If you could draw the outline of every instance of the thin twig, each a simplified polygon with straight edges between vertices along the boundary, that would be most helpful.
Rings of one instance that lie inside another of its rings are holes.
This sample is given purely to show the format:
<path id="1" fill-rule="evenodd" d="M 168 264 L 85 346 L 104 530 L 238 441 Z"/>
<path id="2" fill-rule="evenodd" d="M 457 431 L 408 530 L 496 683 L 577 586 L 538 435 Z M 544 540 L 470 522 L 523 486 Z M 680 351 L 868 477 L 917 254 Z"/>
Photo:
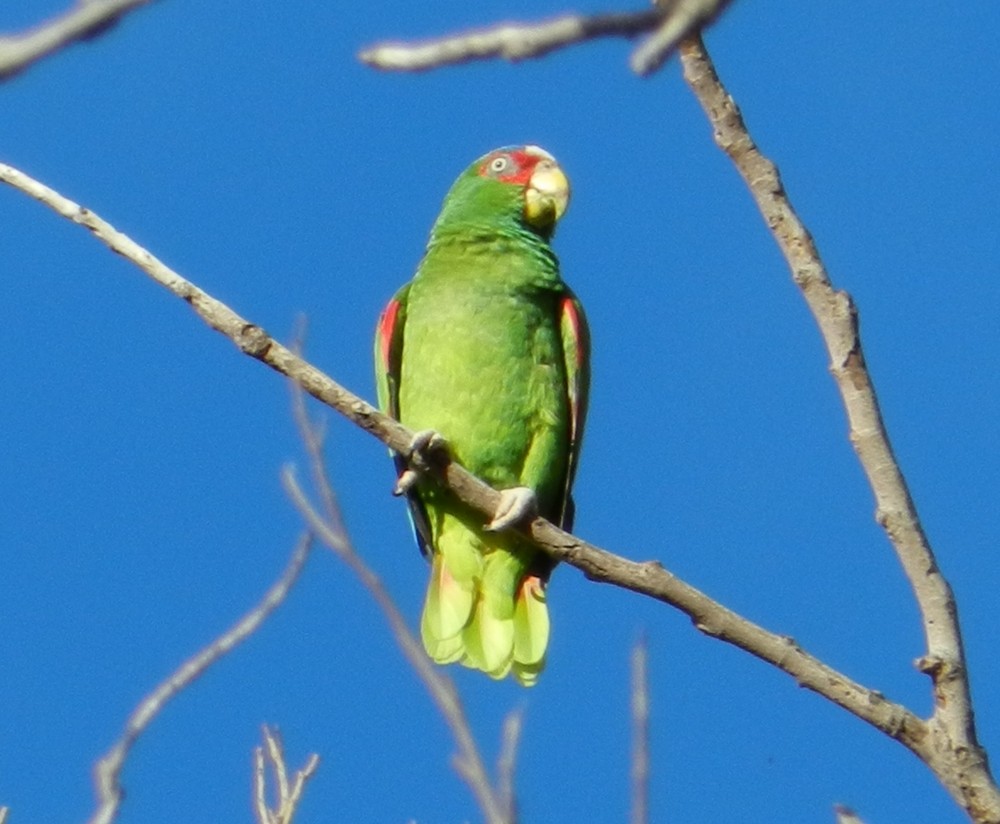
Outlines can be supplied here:
<path id="1" fill-rule="evenodd" d="M 264 725 L 262 731 L 264 746 L 257 746 L 254 751 L 254 784 L 255 813 L 259 824 L 291 824 L 304 790 L 305 784 L 317 770 L 320 760 L 317 754 L 311 754 L 303 768 L 296 772 L 293 782 L 289 785 L 282 741 L 278 730 Z M 270 763 L 274 774 L 276 787 L 276 805 L 273 811 L 267 806 L 266 775 L 265 762 Z"/>
<path id="2" fill-rule="evenodd" d="M 96 764 L 94 776 L 98 805 L 88 824 L 109 824 L 117 817 L 123 796 L 120 774 L 131 747 L 168 702 L 200 676 L 213 664 L 254 633 L 267 617 L 284 601 L 307 559 L 313 538 L 308 534 L 300 538 L 290 561 L 279 579 L 267 592 L 261 602 L 229 630 L 187 661 L 143 699 L 128 720 L 121 738 Z"/>
<path id="3" fill-rule="evenodd" d="M 360 52 L 359 60 L 381 70 L 418 71 L 480 59 L 499 58 L 515 61 L 540 57 L 552 51 L 599 37 L 619 36 L 628 38 L 655 29 L 663 17 L 662 12 L 645 9 L 640 11 L 621 13 L 611 13 L 588 16 L 572 14 L 537 23 L 507 23 L 439 38 L 412 43 L 394 41 L 377 44 Z"/>
<path id="4" fill-rule="evenodd" d="M 78 0 L 72 9 L 22 34 L 14 35 L 0 35 L 0 81 L 10 78 L 37 61 L 64 48 L 72 43 L 102 34 L 113 26 L 126 14 L 153 1 L 151 0 Z"/>
<path id="5" fill-rule="evenodd" d="M 814 316 L 829 352 L 832 372 L 841 395 L 850 425 L 850 438 L 875 497 L 877 522 L 884 528 L 910 582 L 921 613 L 927 645 L 927 653 L 916 665 L 932 678 L 936 708 L 924 731 L 930 738 L 914 748 L 938 776 L 944 785 L 976 821 L 1000 821 L 1000 795 L 975 731 L 966 662 L 954 597 L 936 562 L 900 468 L 894 456 L 862 350 L 857 311 L 849 294 L 833 287 L 812 238 L 790 204 L 775 164 L 761 153 L 748 132 L 739 109 L 719 79 L 701 38 L 691 38 L 680 47 L 684 76 L 711 122 L 716 143 L 731 159 L 747 185 L 789 265 L 793 277 Z"/>
<path id="6" fill-rule="evenodd" d="M 326 468 L 321 439 L 308 417 L 303 400 L 300 396 L 292 407 L 310 462 L 313 478 L 320 491 L 320 498 L 333 510 L 328 520 L 314 508 L 289 467 L 284 470 L 282 480 L 288 494 L 310 528 L 351 570 L 372 596 L 382 611 L 405 658 L 424 684 L 452 732 L 458 751 L 454 761 L 455 768 L 470 788 L 488 824 L 514 824 L 507 818 L 503 803 L 492 784 L 453 681 L 430 661 L 393 599 L 378 577 L 357 552 L 344 528 Z"/>
<path id="7" fill-rule="evenodd" d="M 633 649 L 631 660 L 632 668 L 631 710 L 632 724 L 632 757 L 631 761 L 632 797 L 631 824 L 646 824 L 649 820 L 649 781 L 650 767 L 649 744 L 649 725 L 650 707 L 647 665 L 648 657 L 648 646 L 645 637 L 641 637 Z"/>
<path id="8" fill-rule="evenodd" d="M 519 709 L 514 709 L 506 715 L 503 726 L 500 750 L 497 761 L 497 781 L 499 793 L 507 816 L 507 820 L 513 824 L 518 821 L 518 808 L 515 777 L 516 771 L 517 752 L 523 725 L 523 712 Z"/>
<path id="9" fill-rule="evenodd" d="M 591 580 L 613 584 L 667 603 L 690 616 L 699 631 L 741 648 L 791 675 L 800 686 L 813 690 L 925 757 L 931 745 L 926 724 L 907 708 L 858 683 L 804 651 L 792 638 L 768 631 L 733 612 L 668 572 L 658 561 L 637 562 L 608 552 L 565 532 L 542 518 L 536 518 L 524 528 L 536 545 L 556 558 L 581 570 Z M 86 228 L 112 250 L 128 259 L 159 284 L 188 303 L 209 327 L 223 334 L 247 354 L 295 381 L 306 391 L 400 454 L 407 452 L 414 433 L 353 394 L 223 304 L 176 273 L 136 243 L 91 212 L 9 166 L 0 164 L 0 179 L 31 196 L 68 219 Z M 485 516 L 493 517 L 500 494 L 456 463 L 450 462 L 435 468 L 435 478 L 454 493 L 457 498 Z M 323 541 L 339 540 L 328 528 Z M 418 646 L 416 660 L 427 661 Z"/>

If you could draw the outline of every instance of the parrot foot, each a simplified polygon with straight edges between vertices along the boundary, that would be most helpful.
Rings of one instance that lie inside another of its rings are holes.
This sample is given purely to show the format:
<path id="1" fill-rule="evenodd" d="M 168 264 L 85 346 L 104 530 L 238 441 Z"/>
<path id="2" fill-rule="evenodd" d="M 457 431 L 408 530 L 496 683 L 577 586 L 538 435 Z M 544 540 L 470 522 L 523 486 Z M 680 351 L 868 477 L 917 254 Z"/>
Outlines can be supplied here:
<path id="1" fill-rule="evenodd" d="M 504 530 L 534 517 L 538 512 L 537 498 L 533 490 L 528 487 L 516 487 L 500 491 L 500 500 L 493 519 L 483 528 L 487 531 L 495 532 Z"/>
<path id="2" fill-rule="evenodd" d="M 447 454 L 447 441 L 437 431 L 430 429 L 426 429 L 415 433 L 405 453 L 406 460 L 414 464 L 416 468 L 407 468 L 401 473 L 393 490 L 393 495 L 400 496 L 409 492 L 419 479 L 421 471 L 427 468 L 431 464 L 433 452 Z"/>

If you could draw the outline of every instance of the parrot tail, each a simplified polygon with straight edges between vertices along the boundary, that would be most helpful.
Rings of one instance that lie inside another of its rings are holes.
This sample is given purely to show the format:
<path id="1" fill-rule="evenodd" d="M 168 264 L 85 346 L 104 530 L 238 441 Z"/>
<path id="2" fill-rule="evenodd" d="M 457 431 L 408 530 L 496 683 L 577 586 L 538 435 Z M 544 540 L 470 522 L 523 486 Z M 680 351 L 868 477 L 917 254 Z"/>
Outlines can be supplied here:
<path id="1" fill-rule="evenodd" d="M 426 651 L 433 660 L 442 664 L 457 662 L 486 673 L 496 680 L 511 674 L 524 686 L 534 685 L 543 669 L 550 630 L 544 583 L 538 575 L 526 574 L 524 552 L 493 548 L 485 556 L 474 550 L 478 564 L 468 564 L 469 554 L 463 552 L 455 559 L 447 552 L 433 552 L 430 579 L 421 624 L 421 633 Z"/>

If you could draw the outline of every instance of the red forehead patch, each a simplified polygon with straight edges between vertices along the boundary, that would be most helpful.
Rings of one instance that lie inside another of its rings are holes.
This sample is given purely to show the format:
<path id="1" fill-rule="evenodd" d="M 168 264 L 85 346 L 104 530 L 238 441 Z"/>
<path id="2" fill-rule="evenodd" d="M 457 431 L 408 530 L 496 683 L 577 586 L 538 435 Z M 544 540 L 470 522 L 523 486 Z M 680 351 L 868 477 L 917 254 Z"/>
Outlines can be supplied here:
<path id="1" fill-rule="evenodd" d="M 484 160 L 478 171 L 479 176 L 496 179 L 506 183 L 523 185 L 528 182 L 538 163 L 542 158 L 536 154 L 529 153 L 521 149 L 511 149 L 493 152 Z"/>

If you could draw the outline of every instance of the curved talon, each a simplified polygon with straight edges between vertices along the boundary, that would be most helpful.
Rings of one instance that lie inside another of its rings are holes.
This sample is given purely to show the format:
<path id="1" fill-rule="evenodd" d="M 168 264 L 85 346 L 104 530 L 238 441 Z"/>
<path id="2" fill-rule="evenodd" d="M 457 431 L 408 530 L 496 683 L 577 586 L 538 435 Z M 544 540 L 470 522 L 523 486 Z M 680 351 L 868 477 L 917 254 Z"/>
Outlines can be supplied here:
<path id="1" fill-rule="evenodd" d="M 393 489 L 392 494 L 397 497 L 406 494 L 416 483 L 419 479 L 419 473 L 412 469 L 407 468 L 399 476 L 396 484 Z"/>
<path id="2" fill-rule="evenodd" d="M 538 513 L 537 498 L 533 490 L 528 487 L 516 487 L 500 491 L 500 500 L 493 518 L 489 523 L 484 526 L 484 530 L 493 532 L 502 531 L 534 517 Z"/>

